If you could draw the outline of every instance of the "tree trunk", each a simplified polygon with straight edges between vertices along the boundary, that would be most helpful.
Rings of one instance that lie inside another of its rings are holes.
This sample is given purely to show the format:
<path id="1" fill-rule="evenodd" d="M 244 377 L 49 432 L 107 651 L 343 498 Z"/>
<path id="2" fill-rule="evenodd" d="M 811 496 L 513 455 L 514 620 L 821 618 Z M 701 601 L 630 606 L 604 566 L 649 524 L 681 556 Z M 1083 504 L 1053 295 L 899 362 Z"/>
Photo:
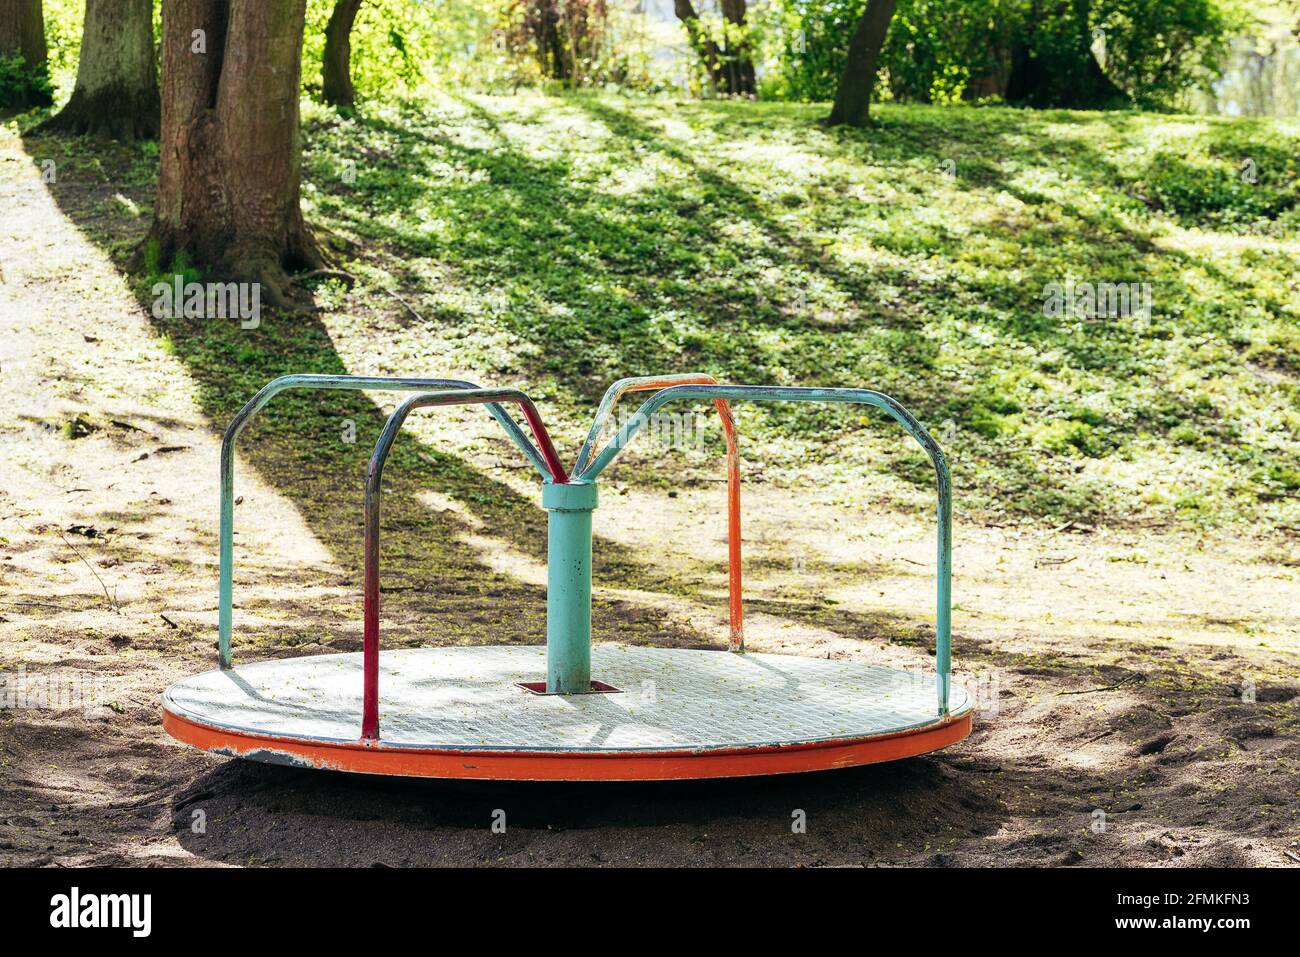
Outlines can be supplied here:
<path id="1" fill-rule="evenodd" d="M 690 0 L 674 0 L 674 11 L 679 20 L 685 26 L 689 45 L 700 58 L 705 68 L 711 93 L 716 93 L 722 79 L 717 46 L 714 40 L 706 35 L 700 26 L 698 15 Z"/>
<path id="2" fill-rule="evenodd" d="M 1075 36 L 1073 45 L 1067 50 L 1056 50 L 1050 60 L 1043 59 L 1031 45 L 1032 39 L 1018 41 L 1013 48 L 1005 98 L 1008 103 L 1045 108 L 1049 107 L 1091 109 L 1120 108 L 1131 104 L 1128 95 L 1107 77 L 1093 53 L 1090 23 L 1091 1 L 1079 0 L 1073 7 Z M 1038 11 L 1036 3 L 1030 10 L 1031 19 Z"/>
<path id="3" fill-rule="evenodd" d="M 868 0 L 851 40 L 845 67 L 827 124 L 832 126 L 843 124 L 858 127 L 866 126 L 869 121 L 869 108 L 881 51 L 896 7 L 896 0 Z"/>
<path id="4" fill-rule="evenodd" d="M 727 38 L 724 53 L 725 66 L 724 70 L 726 91 L 732 94 L 753 96 L 756 92 L 756 78 L 751 49 L 747 37 L 742 36 L 733 48 L 730 36 Z M 725 23 L 745 29 L 747 6 L 745 0 L 719 0 Z"/>
<path id="5" fill-rule="evenodd" d="M 0 0 L 0 58 L 22 55 L 25 71 L 34 79 L 29 89 L 18 91 L 12 102 L 0 103 L 0 106 L 27 107 L 48 105 L 53 101 L 48 88 L 47 67 L 47 49 L 45 37 L 42 0 Z"/>
<path id="6" fill-rule="evenodd" d="M 351 76 L 351 33 L 363 0 L 337 0 L 325 31 L 326 40 L 323 57 L 323 95 L 326 103 L 336 106 L 352 106 L 355 101 L 355 91 Z"/>
<path id="7" fill-rule="evenodd" d="M 162 124 L 158 194 L 150 242 L 156 242 L 160 262 L 168 262 L 184 249 L 196 263 L 230 281 L 261 282 L 264 299 L 283 305 L 287 291 L 286 269 L 321 267 L 324 257 L 305 226 L 300 207 L 301 139 L 299 116 L 299 89 L 306 0 L 229 0 L 229 4 L 200 0 L 169 0 L 164 4 L 162 56 Z"/>
<path id="8" fill-rule="evenodd" d="M 549 1 L 543 8 L 542 28 L 544 32 L 543 48 L 546 52 L 546 62 L 550 65 L 544 67 L 544 73 L 551 78 L 563 82 L 569 79 L 569 63 L 560 29 L 560 12 L 557 4 Z"/>
<path id="9" fill-rule="evenodd" d="M 153 37 L 152 0 L 86 0 L 84 28 L 76 83 L 71 99 L 62 110 L 38 127 L 128 140 L 157 137 L 160 126 L 160 100 Z"/>

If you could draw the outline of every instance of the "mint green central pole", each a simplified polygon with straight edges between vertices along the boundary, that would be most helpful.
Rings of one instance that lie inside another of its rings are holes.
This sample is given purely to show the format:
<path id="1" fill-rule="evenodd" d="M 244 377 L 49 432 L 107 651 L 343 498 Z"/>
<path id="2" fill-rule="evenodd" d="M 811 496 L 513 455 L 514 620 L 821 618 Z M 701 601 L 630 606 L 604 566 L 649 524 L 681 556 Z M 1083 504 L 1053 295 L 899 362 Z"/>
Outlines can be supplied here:
<path id="1" fill-rule="evenodd" d="M 548 511 L 547 693 L 589 693 L 591 689 L 590 645 L 591 633 L 592 514 L 597 504 L 597 487 L 591 482 L 574 482 L 567 484 L 547 484 L 543 486 L 542 505 Z"/>

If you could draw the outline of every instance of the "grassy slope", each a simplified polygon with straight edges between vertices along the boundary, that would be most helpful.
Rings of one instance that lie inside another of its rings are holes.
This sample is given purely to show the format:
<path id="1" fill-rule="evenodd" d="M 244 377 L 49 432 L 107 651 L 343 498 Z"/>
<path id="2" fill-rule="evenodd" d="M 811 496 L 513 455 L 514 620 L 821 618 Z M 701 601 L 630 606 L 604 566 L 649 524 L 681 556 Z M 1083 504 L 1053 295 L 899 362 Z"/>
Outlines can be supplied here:
<path id="1" fill-rule="evenodd" d="M 232 324 L 159 324 L 188 362 L 213 372 L 208 407 L 221 420 L 269 377 L 287 371 L 470 374 L 487 384 L 522 384 L 540 400 L 568 459 L 604 386 L 619 376 L 698 369 L 735 382 L 878 387 L 905 402 L 938 436 L 953 460 L 959 518 L 1300 527 L 1300 238 L 1300 123 L 1133 114 L 883 106 L 871 132 L 823 131 L 816 106 L 521 95 L 514 97 L 443 97 L 419 104 L 371 103 L 355 119 L 307 106 L 304 200 L 310 217 L 362 284 L 318 287 L 318 316 L 270 318 L 254 333 Z M 846 408 L 767 407 L 741 409 L 750 476 L 775 482 L 844 481 L 852 498 L 900 508 L 929 508 L 931 476 L 921 454 L 880 414 Z M 1150 320 L 1047 319 L 1042 311 L 1044 285 L 1068 281 L 1150 281 L 1155 308 Z M 58 158 L 61 181 L 104 179 L 134 198 L 140 235 L 157 149 L 93 151 L 73 141 L 34 142 L 39 154 Z M 704 475 L 718 472 L 714 455 L 657 451 L 650 472 L 666 479 L 681 462 Z M 301 432 L 320 402 L 288 399 L 267 425 Z M 330 451 L 363 458 L 373 436 L 360 436 L 356 448 Z M 1238 172 L 1247 157 L 1258 175 L 1252 186 Z M 337 433 L 338 407 L 317 425 Z M 123 213 L 106 198 L 106 220 Z"/>
<path id="2" fill-rule="evenodd" d="M 490 382 L 520 381 L 563 408 L 578 431 L 604 385 L 622 375 L 701 369 L 735 382 L 877 387 L 907 403 L 953 452 L 960 507 L 972 513 L 1094 519 L 1300 524 L 1300 403 L 1298 123 L 1165 116 L 886 106 L 870 133 L 822 131 L 817 107 L 523 96 L 443 99 L 419 106 L 373 105 L 357 120 L 313 112 L 307 123 L 310 214 L 352 241 L 350 267 L 374 286 L 397 288 L 427 321 L 376 329 L 354 293 L 325 324 L 372 341 L 375 361 L 393 372 L 454 357 Z M 870 474 L 873 493 L 919 505 L 929 483 L 924 462 L 876 415 L 808 407 L 746 411 L 747 450 L 774 481 Z M 1045 284 L 1068 281 L 1150 281 L 1155 305 L 1150 321 L 1047 319 L 1041 311 Z M 1244 158 L 1253 160 L 1258 182 L 1243 183 L 1238 171 Z M 383 296 L 363 301 L 390 311 L 403 308 Z"/>

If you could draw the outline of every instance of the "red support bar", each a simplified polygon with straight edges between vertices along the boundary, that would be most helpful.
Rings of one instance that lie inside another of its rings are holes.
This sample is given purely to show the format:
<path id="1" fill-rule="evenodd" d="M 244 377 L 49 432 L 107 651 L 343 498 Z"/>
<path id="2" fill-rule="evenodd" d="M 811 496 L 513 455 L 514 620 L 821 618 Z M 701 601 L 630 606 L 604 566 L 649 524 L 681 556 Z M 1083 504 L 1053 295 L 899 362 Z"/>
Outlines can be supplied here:
<path id="1" fill-rule="evenodd" d="M 521 391 L 508 389 L 480 389 L 472 390 L 425 393 L 406 399 L 389 417 L 380 436 L 369 464 L 365 497 L 364 592 L 363 703 L 362 742 L 377 742 L 379 735 L 378 695 L 380 582 L 379 577 L 380 498 L 383 468 L 391 447 L 405 420 L 413 409 L 424 407 L 512 402 L 519 405 L 556 484 L 568 484 L 568 478 L 540 416 L 532 401 Z"/>

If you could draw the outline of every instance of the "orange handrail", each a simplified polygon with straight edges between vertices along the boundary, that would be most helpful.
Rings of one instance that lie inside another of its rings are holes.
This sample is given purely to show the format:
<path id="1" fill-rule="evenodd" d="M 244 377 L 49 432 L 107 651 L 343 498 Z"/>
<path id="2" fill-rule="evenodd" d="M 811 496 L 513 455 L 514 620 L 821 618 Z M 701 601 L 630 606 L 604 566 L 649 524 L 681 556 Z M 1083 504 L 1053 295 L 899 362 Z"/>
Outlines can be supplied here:
<path id="1" fill-rule="evenodd" d="M 744 652 L 743 633 L 742 562 L 740 507 L 740 466 L 734 415 L 727 400 L 714 400 L 722 422 L 728 450 L 728 545 L 730 649 L 735 652 Z M 657 391 L 679 385 L 717 385 L 717 380 L 708 374 L 690 373 L 659 376 L 636 377 L 619 380 L 609 387 L 599 407 L 595 421 L 572 469 L 572 478 L 581 479 L 583 472 L 598 455 L 595 446 L 621 397 L 630 392 Z"/>

